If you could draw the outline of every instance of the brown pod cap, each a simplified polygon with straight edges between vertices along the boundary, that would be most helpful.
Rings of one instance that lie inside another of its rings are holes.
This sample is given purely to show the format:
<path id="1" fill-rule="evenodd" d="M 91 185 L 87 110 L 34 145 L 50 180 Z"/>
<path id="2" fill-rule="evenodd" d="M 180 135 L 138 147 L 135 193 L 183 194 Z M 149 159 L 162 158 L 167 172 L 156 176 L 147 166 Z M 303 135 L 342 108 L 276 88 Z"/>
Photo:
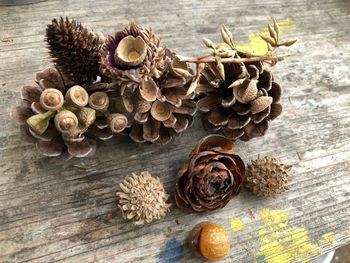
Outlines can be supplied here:
<path id="1" fill-rule="evenodd" d="M 120 42 L 116 50 L 115 49 L 114 59 L 116 64 L 119 65 L 135 66 L 138 65 L 143 62 L 146 56 L 147 52 L 147 46 L 144 40 L 139 36 L 135 37 L 130 35 L 125 37 L 120 41 Z"/>
<path id="2" fill-rule="evenodd" d="M 64 102 L 64 98 L 62 92 L 56 89 L 50 88 L 48 89 L 46 89 L 41 93 L 40 98 L 40 103 L 43 108 L 49 111 L 52 111 L 57 110 L 61 108 Z"/>
<path id="3" fill-rule="evenodd" d="M 87 92 L 83 87 L 76 85 L 68 89 L 68 90 L 65 96 L 67 103 L 73 106 L 78 107 L 83 107 L 87 105 L 89 100 L 89 96 Z"/>
<path id="4" fill-rule="evenodd" d="M 156 101 L 152 104 L 151 113 L 152 117 L 157 120 L 163 122 L 161 121 L 165 121 L 169 119 L 171 115 L 171 109 L 169 104 L 165 102 Z"/>
<path id="5" fill-rule="evenodd" d="M 88 103 L 90 107 L 96 110 L 101 111 L 106 111 L 109 106 L 109 98 L 106 92 L 98 91 L 96 92 L 95 92 L 90 95 Z"/>
<path id="6" fill-rule="evenodd" d="M 233 198 L 240 192 L 245 176 L 245 166 L 241 158 L 237 155 L 233 155 L 233 142 L 223 136 L 217 135 L 210 135 L 200 140 L 191 153 L 188 160 L 179 171 L 177 177 L 175 198 L 177 206 L 196 213 L 200 213 L 222 209 Z"/>
<path id="7" fill-rule="evenodd" d="M 152 102 L 156 100 L 158 91 L 158 87 L 154 81 L 153 80 L 143 81 L 139 90 L 139 92 L 140 96 L 145 100 L 149 102 Z"/>
<path id="8" fill-rule="evenodd" d="M 56 114 L 54 121 L 55 123 L 56 129 L 63 133 L 68 133 L 72 131 L 76 128 L 78 127 L 78 119 L 76 115 L 72 112 L 67 110 L 63 110 Z"/>
<path id="9" fill-rule="evenodd" d="M 128 123 L 127 117 L 125 115 L 118 113 L 114 113 L 110 115 L 108 119 L 109 123 L 109 126 L 111 130 L 115 133 L 119 133 L 121 132 L 127 127 Z"/>
<path id="10" fill-rule="evenodd" d="M 230 236 L 229 232 L 225 230 L 222 226 L 214 223 L 208 222 L 203 222 L 196 225 L 193 229 L 191 233 L 191 243 L 195 250 L 199 252 L 201 256 L 209 260 L 219 260 L 225 257 L 229 253 L 231 243 Z"/>

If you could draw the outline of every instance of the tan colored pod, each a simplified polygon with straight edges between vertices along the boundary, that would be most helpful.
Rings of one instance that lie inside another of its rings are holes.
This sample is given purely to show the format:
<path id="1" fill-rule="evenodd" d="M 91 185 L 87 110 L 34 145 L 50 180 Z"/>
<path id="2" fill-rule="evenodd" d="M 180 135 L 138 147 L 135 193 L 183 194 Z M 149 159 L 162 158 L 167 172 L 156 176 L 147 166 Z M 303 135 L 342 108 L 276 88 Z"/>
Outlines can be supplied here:
<path id="1" fill-rule="evenodd" d="M 59 109 L 63 106 L 64 100 L 63 94 L 59 90 L 52 88 L 48 88 L 50 89 L 46 89 L 41 93 L 40 98 L 40 105 L 46 110 L 50 111 L 54 111 Z"/>
<path id="2" fill-rule="evenodd" d="M 114 58 L 115 62 L 119 65 L 136 66 L 142 63 L 146 57 L 147 49 L 146 43 L 144 41 L 140 36 L 134 37 L 130 35 L 125 37 L 120 41 L 120 42 L 116 50 L 115 51 Z"/>

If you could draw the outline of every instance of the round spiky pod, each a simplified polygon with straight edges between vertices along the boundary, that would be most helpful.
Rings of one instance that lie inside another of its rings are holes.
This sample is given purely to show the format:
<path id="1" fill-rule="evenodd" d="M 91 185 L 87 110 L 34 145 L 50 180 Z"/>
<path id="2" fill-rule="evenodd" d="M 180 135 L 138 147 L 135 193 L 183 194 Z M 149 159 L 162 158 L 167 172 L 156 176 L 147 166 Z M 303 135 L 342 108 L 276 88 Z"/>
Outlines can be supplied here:
<path id="1" fill-rule="evenodd" d="M 46 33 L 46 41 L 47 41 L 50 54 L 56 66 L 65 77 L 66 78 L 76 84 L 81 84 L 94 81 L 99 74 L 99 53 L 104 41 L 104 37 L 100 34 L 95 33 L 74 20 L 66 19 L 61 18 L 59 19 L 53 19 L 51 24 L 47 26 Z"/>
<path id="2" fill-rule="evenodd" d="M 246 175 L 246 187 L 252 190 L 255 194 L 259 196 L 270 197 L 274 197 L 288 189 L 287 186 L 289 174 L 291 167 L 280 163 L 280 161 L 274 157 L 267 157 L 259 157 L 249 165 L 248 164 Z"/>
<path id="3" fill-rule="evenodd" d="M 122 212 L 124 219 L 132 220 L 135 225 L 142 225 L 146 223 L 149 223 L 155 219 L 159 219 L 165 216 L 169 210 L 170 204 L 166 203 L 168 196 L 165 191 L 163 185 L 158 177 L 152 177 L 148 171 L 144 171 L 139 175 L 133 173 L 125 178 L 123 182 L 120 185 L 120 190 L 116 194 L 119 200 L 118 205 Z"/>

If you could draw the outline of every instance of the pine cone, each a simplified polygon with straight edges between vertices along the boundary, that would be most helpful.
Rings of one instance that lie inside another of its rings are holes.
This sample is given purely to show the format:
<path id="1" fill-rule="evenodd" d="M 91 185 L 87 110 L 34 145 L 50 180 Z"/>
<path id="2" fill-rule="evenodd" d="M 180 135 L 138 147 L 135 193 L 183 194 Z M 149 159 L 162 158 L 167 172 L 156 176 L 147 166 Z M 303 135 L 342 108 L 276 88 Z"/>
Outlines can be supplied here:
<path id="1" fill-rule="evenodd" d="M 36 143 L 43 155 L 48 156 L 61 156 L 66 158 L 75 157 L 83 157 L 93 155 L 96 149 L 96 140 L 106 140 L 112 137 L 111 127 L 115 124 L 110 120 L 100 115 L 98 111 L 94 109 L 96 103 L 96 91 L 89 96 L 85 89 L 79 86 L 75 86 L 68 88 L 64 83 L 60 73 L 56 68 L 50 67 L 42 71 L 37 73 L 35 80 L 31 81 L 21 89 L 21 96 L 22 102 L 20 106 L 16 107 L 12 110 L 12 116 L 21 126 L 21 130 L 28 140 Z M 86 107 L 89 102 L 90 107 Z"/>
<path id="2" fill-rule="evenodd" d="M 158 78 L 160 75 L 166 61 L 164 61 L 164 57 L 165 49 L 160 47 L 160 38 L 155 35 L 151 28 L 149 29 L 141 27 L 135 23 L 131 22 L 124 30 L 118 32 L 113 36 L 109 36 L 106 40 L 101 53 L 101 73 L 116 81 L 124 90 L 124 86 L 130 86 L 134 85 L 138 86 L 142 81 L 151 79 L 153 77 Z"/>
<path id="3" fill-rule="evenodd" d="M 100 34 L 94 33 L 90 30 L 82 26 L 81 24 L 74 20 L 70 20 L 66 17 L 65 21 L 62 17 L 59 20 L 53 19 L 51 24 L 47 26 L 46 35 L 46 39 L 51 56 L 56 66 L 65 77 L 74 83 L 81 84 L 94 81 L 99 75 L 99 53 L 105 39 Z"/>
<path id="4" fill-rule="evenodd" d="M 118 205 L 122 212 L 124 219 L 133 220 L 135 225 L 141 225 L 152 222 L 155 219 L 159 219 L 165 216 L 169 209 L 170 205 L 166 203 L 169 196 L 165 191 L 163 185 L 158 177 L 152 177 L 149 172 L 145 171 L 138 175 L 133 173 L 125 178 L 123 182 L 120 185 L 120 190 L 116 194 L 119 200 L 119 204 Z"/>
<path id="5" fill-rule="evenodd" d="M 243 65 L 235 63 L 224 63 L 225 80 L 222 79 L 214 63 L 208 63 L 202 73 L 197 91 L 199 95 L 198 110 L 204 113 L 203 118 L 203 125 L 208 130 L 212 130 L 219 131 L 229 139 L 247 141 L 252 138 L 265 135 L 268 128 L 268 122 L 276 118 L 282 112 L 282 107 L 279 102 L 282 91 L 279 85 L 274 81 L 271 73 L 259 62 L 250 62 Z"/>
<path id="6" fill-rule="evenodd" d="M 146 81 L 142 81 L 138 87 L 133 86 L 129 86 L 119 89 L 120 93 L 116 103 L 118 111 L 128 116 L 129 124 L 129 128 L 124 131 L 130 138 L 136 142 L 156 142 L 162 144 L 167 144 L 175 135 L 179 134 L 188 128 L 192 123 L 193 116 L 197 110 L 196 105 L 193 99 L 194 94 L 187 95 L 187 92 L 193 78 L 191 70 L 187 68 L 187 63 L 181 63 L 175 59 L 175 55 L 166 49 L 164 60 L 172 61 L 167 66 L 159 78 L 151 78 Z"/>
<path id="7" fill-rule="evenodd" d="M 200 140 L 191 153 L 188 160 L 185 164 L 179 171 L 177 178 L 175 199 L 178 207 L 187 209 L 193 212 L 198 213 L 222 209 L 230 200 L 240 192 L 245 175 L 245 165 L 239 156 L 232 154 L 233 150 L 233 142 L 224 137 L 219 135 L 211 135 Z"/>
<path id="8" fill-rule="evenodd" d="M 287 187 L 288 179 L 288 173 L 292 166 L 287 166 L 280 163 L 279 160 L 273 157 L 266 157 L 259 158 L 253 162 L 247 167 L 246 186 L 252 190 L 255 194 L 259 196 L 270 197 L 274 197 L 288 189 Z"/>

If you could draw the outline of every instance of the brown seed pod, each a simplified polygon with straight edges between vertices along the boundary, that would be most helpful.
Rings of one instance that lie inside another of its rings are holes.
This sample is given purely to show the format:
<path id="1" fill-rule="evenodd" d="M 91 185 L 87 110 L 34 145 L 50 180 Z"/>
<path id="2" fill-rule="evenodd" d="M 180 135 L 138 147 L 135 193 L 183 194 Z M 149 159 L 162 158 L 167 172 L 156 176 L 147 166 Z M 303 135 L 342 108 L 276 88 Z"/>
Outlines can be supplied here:
<path id="1" fill-rule="evenodd" d="M 196 251 L 200 253 L 200 255 L 209 260 L 219 260 L 225 257 L 228 253 L 230 249 L 230 245 L 231 241 L 230 238 L 230 234 L 220 225 L 214 223 L 208 222 L 203 222 L 196 225 L 193 229 L 191 233 L 190 240 L 192 246 Z"/>
<path id="2" fill-rule="evenodd" d="M 89 100 L 89 96 L 87 92 L 83 87 L 76 85 L 68 89 L 68 91 L 65 96 L 66 100 L 67 103 L 72 106 L 77 107 L 83 107 L 87 105 Z"/>
<path id="3" fill-rule="evenodd" d="M 115 133 L 119 133 L 121 132 L 127 127 L 128 121 L 125 115 L 118 113 L 114 113 L 110 115 L 108 119 L 109 123 L 109 126 L 111 130 Z"/>
<path id="4" fill-rule="evenodd" d="M 76 115 L 72 112 L 67 110 L 63 110 L 56 114 L 55 118 L 54 119 L 55 125 L 57 130 L 63 133 L 68 133 L 74 130 L 78 125 L 78 119 Z"/>
<path id="5" fill-rule="evenodd" d="M 146 56 L 147 51 L 147 47 L 145 41 L 139 36 L 135 37 L 130 35 L 125 37 L 120 41 L 120 42 L 118 46 L 115 51 L 114 59 L 116 64 L 119 65 L 135 66 L 140 64 L 141 63 L 142 63 Z"/>
<path id="6" fill-rule="evenodd" d="M 95 92 L 90 95 L 89 100 L 88 102 L 90 107 L 94 109 L 100 111 L 106 111 L 109 105 L 109 98 L 106 92 L 98 91 L 99 92 Z"/>
<path id="7" fill-rule="evenodd" d="M 53 111 L 57 110 L 61 108 L 64 102 L 64 98 L 62 93 L 58 90 L 53 88 L 51 88 L 43 90 L 40 96 L 40 104 L 44 109 L 49 111 Z"/>

